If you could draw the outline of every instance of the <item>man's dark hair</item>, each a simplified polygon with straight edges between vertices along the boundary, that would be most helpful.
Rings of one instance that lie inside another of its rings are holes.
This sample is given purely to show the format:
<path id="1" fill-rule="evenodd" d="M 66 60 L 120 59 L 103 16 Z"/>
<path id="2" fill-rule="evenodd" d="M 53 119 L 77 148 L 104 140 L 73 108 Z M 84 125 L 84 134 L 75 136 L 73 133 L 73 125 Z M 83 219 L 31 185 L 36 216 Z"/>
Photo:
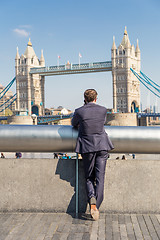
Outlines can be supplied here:
<path id="1" fill-rule="evenodd" d="M 94 89 L 87 89 L 84 93 L 84 98 L 86 101 L 87 102 L 91 102 L 95 100 L 97 96 L 98 95 L 96 90 Z"/>

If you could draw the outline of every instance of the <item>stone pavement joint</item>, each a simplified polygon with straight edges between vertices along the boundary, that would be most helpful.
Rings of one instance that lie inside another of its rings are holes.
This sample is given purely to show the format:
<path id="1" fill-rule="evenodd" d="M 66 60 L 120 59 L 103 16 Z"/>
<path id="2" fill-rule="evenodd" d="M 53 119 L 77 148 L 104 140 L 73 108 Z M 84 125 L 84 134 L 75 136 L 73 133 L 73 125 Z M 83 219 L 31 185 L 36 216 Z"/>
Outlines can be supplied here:
<path id="1" fill-rule="evenodd" d="M 115 214 L 101 213 L 99 221 L 93 221 L 89 214 L 81 214 L 78 219 L 73 216 L 66 213 L 0 213 L 0 240 L 68 240 L 134 240 L 160 240 L 160 214 Z"/>

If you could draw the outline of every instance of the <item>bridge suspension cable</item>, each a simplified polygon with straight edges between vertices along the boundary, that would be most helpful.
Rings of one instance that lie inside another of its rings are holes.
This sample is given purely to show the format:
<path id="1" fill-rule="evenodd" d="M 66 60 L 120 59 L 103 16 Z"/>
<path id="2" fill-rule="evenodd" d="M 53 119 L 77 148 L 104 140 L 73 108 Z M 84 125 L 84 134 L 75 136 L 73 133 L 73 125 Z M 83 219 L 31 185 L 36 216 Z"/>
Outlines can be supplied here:
<path id="1" fill-rule="evenodd" d="M 5 109 L 9 108 L 13 102 L 16 100 L 16 96 L 17 94 L 15 94 L 5 102 L 2 105 L 0 105 L 0 108 L 4 106 L 4 108 L 0 110 L 0 112 L 3 112 Z M 8 103 L 8 105 L 5 104 Z M 12 100 L 12 101 L 11 100 Z M 11 102 L 10 102 L 11 101 Z"/>
<path id="2" fill-rule="evenodd" d="M 160 88 L 160 85 L 159 85 L 149 78 L 141 71 L 140 70 L 141 75 L 148 81 L 152 82 L 153 84 L 159 88 Z M 160 89 L 154 88 L 157 89 L 159 92 L 160 90 Z"/>
<path id="3" fill-rule="evenodd" d="M 16 77 L 14 77 L 12 81 L 0 92 L 0 99 L 4 98 L 3 97 L 8 91 L 13 84 L 16 79 Z"/>
<path id="4" fill-rule="evenodd" d="M 141 72 L 140 72 L 142 76 L 141 76 L 135 71 L 131 68 L 130 69 L 132 72 L 143 85 L 150 91 L 155 95 L 160 98 L 160 94 L 159 96 L 152 88 L 151 90 L 151 87 L 155 89 L 158 93 L 160 93 L 160 89 L 159 89 L 153 85 L 156 85 L 160 87 L 160 86 L 150 79 L 144 74 Z M 145 85 L 147 84 L 150 86 Z"/>

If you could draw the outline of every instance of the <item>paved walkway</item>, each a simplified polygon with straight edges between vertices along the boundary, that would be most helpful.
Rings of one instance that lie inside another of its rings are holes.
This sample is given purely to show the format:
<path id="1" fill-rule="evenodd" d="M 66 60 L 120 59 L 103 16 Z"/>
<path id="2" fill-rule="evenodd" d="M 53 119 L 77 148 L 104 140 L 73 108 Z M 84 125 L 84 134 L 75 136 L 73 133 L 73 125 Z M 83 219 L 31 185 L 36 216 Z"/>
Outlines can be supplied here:
<path id="1" fill-rule="evenodd" d="M 81 215 L 78 220 L 72 216 L 67 214 L 53 213 L 0 213 L 0 240 L 66 240 L 128 240 L 143 240 L 141 239 L 150 240 L 148 239 L 156 240 L 160 239 L 160 215 L 148 214 L 109 214 L 101 213 L 99 221 L 95 222 L 90 219 L 89 215 Z"/>

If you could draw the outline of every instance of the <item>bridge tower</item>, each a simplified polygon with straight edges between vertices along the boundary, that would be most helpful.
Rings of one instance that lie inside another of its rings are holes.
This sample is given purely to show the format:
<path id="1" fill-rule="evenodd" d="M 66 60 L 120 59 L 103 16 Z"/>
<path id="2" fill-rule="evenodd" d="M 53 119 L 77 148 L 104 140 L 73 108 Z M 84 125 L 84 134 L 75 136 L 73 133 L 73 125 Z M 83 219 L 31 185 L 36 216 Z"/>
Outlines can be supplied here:
<path id="1" fill-rule="evenodd" d="M 137 41 L 137 45 L 135 50 L 134 45 L 131 45 L 127 31 L 125 26 L 125 28 L 124 35 L 121 43 L 117 49 L 115 42 L 115 38 L 113 36 L 113 43 L 111 51 L 112 67 L 113 90 L 113 107 L 116 113 L 117 112 L 123 112 L 125 113 L 136 112 L 140 110 L 140 84 L 138 79 L 134 76 L 130 70 L 130 68 L 133 68 L 136 72 L 140 73 L 140 62 L 141 62 L 139 45 L 138 44 L 138 39 Z"/>
<path id="2" fill-rule="evenodd" d="M 27 111 L 29 115 L 33 114 L 33 113 L 37 115 L 43 115 L 44 113 L 44 87 L 45 77 L 38 74 L 30 74 L 30 68 L 39 67 L 43 67 L 45 66 L 45 62 L 43 54 L 43 50 L 42 49 L 40 61 L 36 55 L 31 43 L 30 38 L 25 51 L 25 52 L 25 53 L 20 56 L 17 47 L 17 53 L 15 59 L 15 63 L 16 85 L 17 98 L 16 105 L 16 110 L 21 112 L 25 112 Z"/>

